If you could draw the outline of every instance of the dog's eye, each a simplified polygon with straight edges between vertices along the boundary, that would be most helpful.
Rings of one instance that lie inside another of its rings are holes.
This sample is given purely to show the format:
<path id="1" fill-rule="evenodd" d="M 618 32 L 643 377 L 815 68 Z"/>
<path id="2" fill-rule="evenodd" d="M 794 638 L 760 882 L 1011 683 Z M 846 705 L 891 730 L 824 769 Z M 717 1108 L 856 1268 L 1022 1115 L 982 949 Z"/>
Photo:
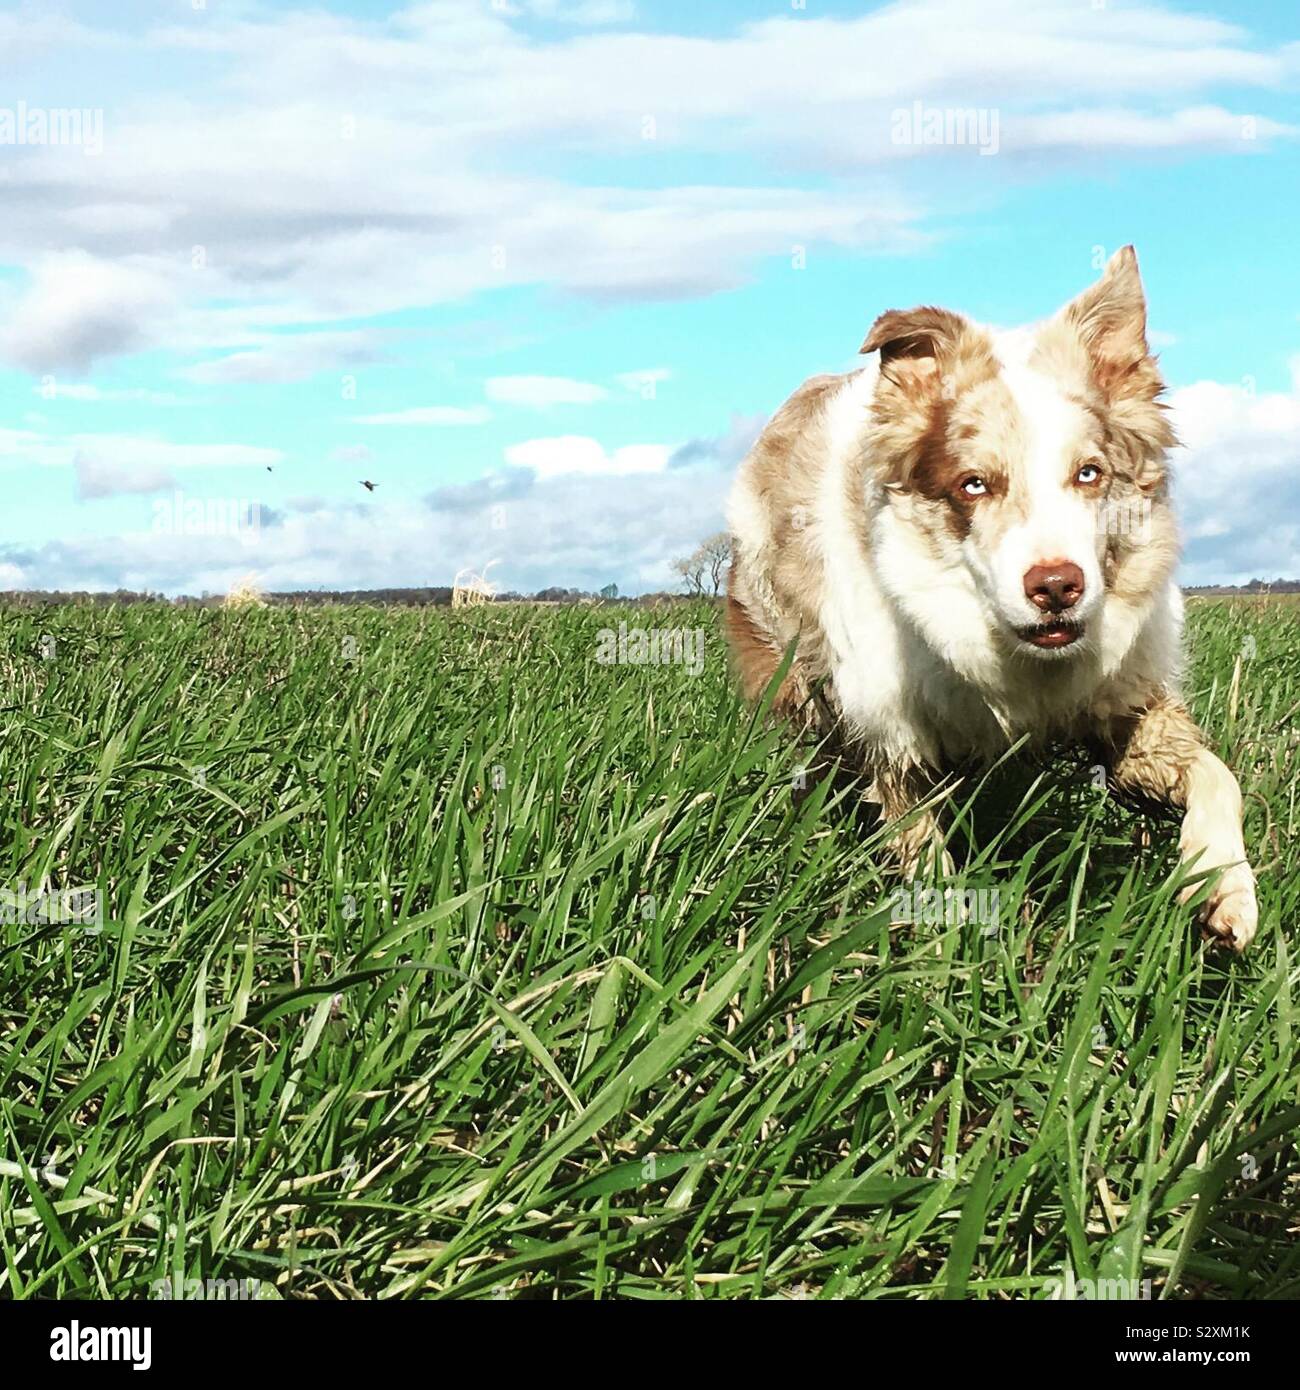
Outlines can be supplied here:
<path id="1" fill-rule="evenodd" d="M 963 481 L 960 486 L 960 490 L 967 496 L 974 497 L 986 494 L 988 490 L 984 481 L 975 475 Z"/>
<path id="2" fill-rule="evenodd" d="M 1079 485 L 1090 485 L 1099 481 L 1102 475 L 1101 470 L 1097 465 L 1089 463 L 1080 467 L 1075 477 L 1075 483 Z"/>

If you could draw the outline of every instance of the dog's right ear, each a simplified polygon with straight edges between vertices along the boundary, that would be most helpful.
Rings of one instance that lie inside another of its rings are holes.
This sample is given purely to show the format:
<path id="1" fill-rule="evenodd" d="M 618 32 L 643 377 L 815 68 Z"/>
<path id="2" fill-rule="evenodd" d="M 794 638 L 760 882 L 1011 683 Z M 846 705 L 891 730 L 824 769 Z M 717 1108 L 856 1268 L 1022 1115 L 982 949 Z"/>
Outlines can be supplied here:
<path id="1" fill-rule="evenodd" d="M 937 309 L 927 303 L 915 309 L 887 309 L 873 324 L 858 352 L 879 352 L 881 362 L 893 362 L 900 356 L 921 359 L 942 357 L 951 350 L 965 326 L 960 317 L 947 309 Z"/>
<path id="2" fill-rule="evenodd" d="M 861 353 L 879 352 L 882 368 L 892 368 L 890 375 L 920 381 L 936 376 L 943 362 L 950 359 L 965 326 L 964 320 L 952 312 L 931 306 L 921 306 L 910 310 L 888 310 L 877 318 L 860 349 Z"/>

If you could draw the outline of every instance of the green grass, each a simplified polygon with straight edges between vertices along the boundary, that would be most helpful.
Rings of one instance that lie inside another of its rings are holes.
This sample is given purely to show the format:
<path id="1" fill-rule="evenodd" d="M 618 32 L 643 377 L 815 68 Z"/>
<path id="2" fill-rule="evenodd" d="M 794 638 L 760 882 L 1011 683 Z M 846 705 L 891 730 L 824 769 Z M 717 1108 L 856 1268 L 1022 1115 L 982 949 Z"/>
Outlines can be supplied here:
<path id="1" fill-rule="evenodd" d="M 1212 741 L 1242 775 L 1261 890 L 1261 935 L 1242 961 L 1205 950 L 1175 896 L 1172 825 L 1144 823 L 1104 798 L 1080 762 L 1010 763 L 967 798 L 954 840 L 962 887 L 998 892 L 998 930 L 972 920 L 888 928 L 890 882 L 876 831 L 843 781 L 795 789 L 809 752 L 752 720 L 732 696 L 712 608 L 672 609 L 659 623 L 708 629 L 706 672 L 595 664 L 597 628 L 655 620 L 629 609 L 178 611 L 163 607 L 7 611 L 0 639 L 0 769 L 7 794 L 0 885 L 99 886 L 104 928 L 19 923 L 0 927 L 0 1295 L 142 1297 L 156 1278 L 258 1278 L 284 1297 L 786 1298 L 1047 1298 L 1061 1277 L 1151 1280 L 1154 1297 L 1300 1297 L 1295 921 L 1300 607 L 1193 603 L 1191 697 Z"/>

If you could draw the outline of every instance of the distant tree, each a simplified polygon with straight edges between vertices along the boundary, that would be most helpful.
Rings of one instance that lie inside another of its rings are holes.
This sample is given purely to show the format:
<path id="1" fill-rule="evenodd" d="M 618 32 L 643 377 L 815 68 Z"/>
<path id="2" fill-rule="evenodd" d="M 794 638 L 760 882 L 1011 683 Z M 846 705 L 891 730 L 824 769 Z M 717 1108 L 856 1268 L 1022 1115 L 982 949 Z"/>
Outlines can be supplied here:
<path id="1" fill-rule="evenodd" d="M 706 538 L 699 548 L 707 570 L 712 595 L 717 596 L 720 592 L 724 576 L 731 560 L 731 538 L 727 532 L 718 532 Z"/>
<path id="2" fill-rule="evenodd" d="M 557 586 L 553 586 L 538 591 L 532 596 L 537 601 L 559 603 L 576 603 L 592 599 L 594 596 L 582 590 Z"/>
<path id="3" fill-rule="evenodd" d="M 613 600 L 617 598 L 619 591 L 616 583 L 611 583 L 600 590 L 600 598 L 607 600 Z"/>
<path id="4" fill-rule="evenodd" d="M 673 562 L 672 569 L 681 579 L 689 594 L 717 596 L 721 590 L 723 579 L 731 558 L 731 541 L 727 532 L 717 532 L 703 540 L 691 555 Z"/>
<path id="5" fill-rule="evenodd" d="M 674 560 L 671 567 L 674 573 L 678 575 L 685 587 L 688 594 L 695 595 L 702 595 L 704 591 L 704 563 L 697 550 L 690 556 Z"/>

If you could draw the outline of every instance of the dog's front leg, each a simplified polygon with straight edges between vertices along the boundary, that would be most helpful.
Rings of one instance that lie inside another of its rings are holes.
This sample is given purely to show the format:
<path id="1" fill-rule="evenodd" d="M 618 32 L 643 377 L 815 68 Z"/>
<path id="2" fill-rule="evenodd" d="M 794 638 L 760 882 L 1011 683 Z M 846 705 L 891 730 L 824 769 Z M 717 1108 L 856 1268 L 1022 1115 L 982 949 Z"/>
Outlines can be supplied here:
<path id="1" fill-rule="evenodd" d="M 1237 780 L 1223 762 L 1205 747 L 1201 732 L 1183 705 L 1169 697 L 1154 701 L 1143 713 L 1109 730 L 1112 778 L 1119 789 L 1183 809 L 1180 848 L 1184 861 L 1194 861 L 1197 871 L 1223 870 L 1200 914 L 1206 931 L 1241 952 L 1256 934 L 1258 915 L 1253 874 L 1248 864 L 1242 834 L 1242 799 Z M 1183 901 L 1196 893 L 1199 883 L 1183 889 Z"/>
<path id="2" fill-rule="evenodd" d="M 909 818 L 909 823 L 894 831 L 891 846 L 903 877 L 913 879 L 933 862 L 945 876 L 955 872 L 954 864 L 946 848 L 943 828 L 933 806 L 918 810 L 935 792 L 935 780 L 917 767 L 912 766 L 905 768 L 877 769 L 870 794 L 871 799 L 880 805 L 882 820 L 888 823 Z"/>

